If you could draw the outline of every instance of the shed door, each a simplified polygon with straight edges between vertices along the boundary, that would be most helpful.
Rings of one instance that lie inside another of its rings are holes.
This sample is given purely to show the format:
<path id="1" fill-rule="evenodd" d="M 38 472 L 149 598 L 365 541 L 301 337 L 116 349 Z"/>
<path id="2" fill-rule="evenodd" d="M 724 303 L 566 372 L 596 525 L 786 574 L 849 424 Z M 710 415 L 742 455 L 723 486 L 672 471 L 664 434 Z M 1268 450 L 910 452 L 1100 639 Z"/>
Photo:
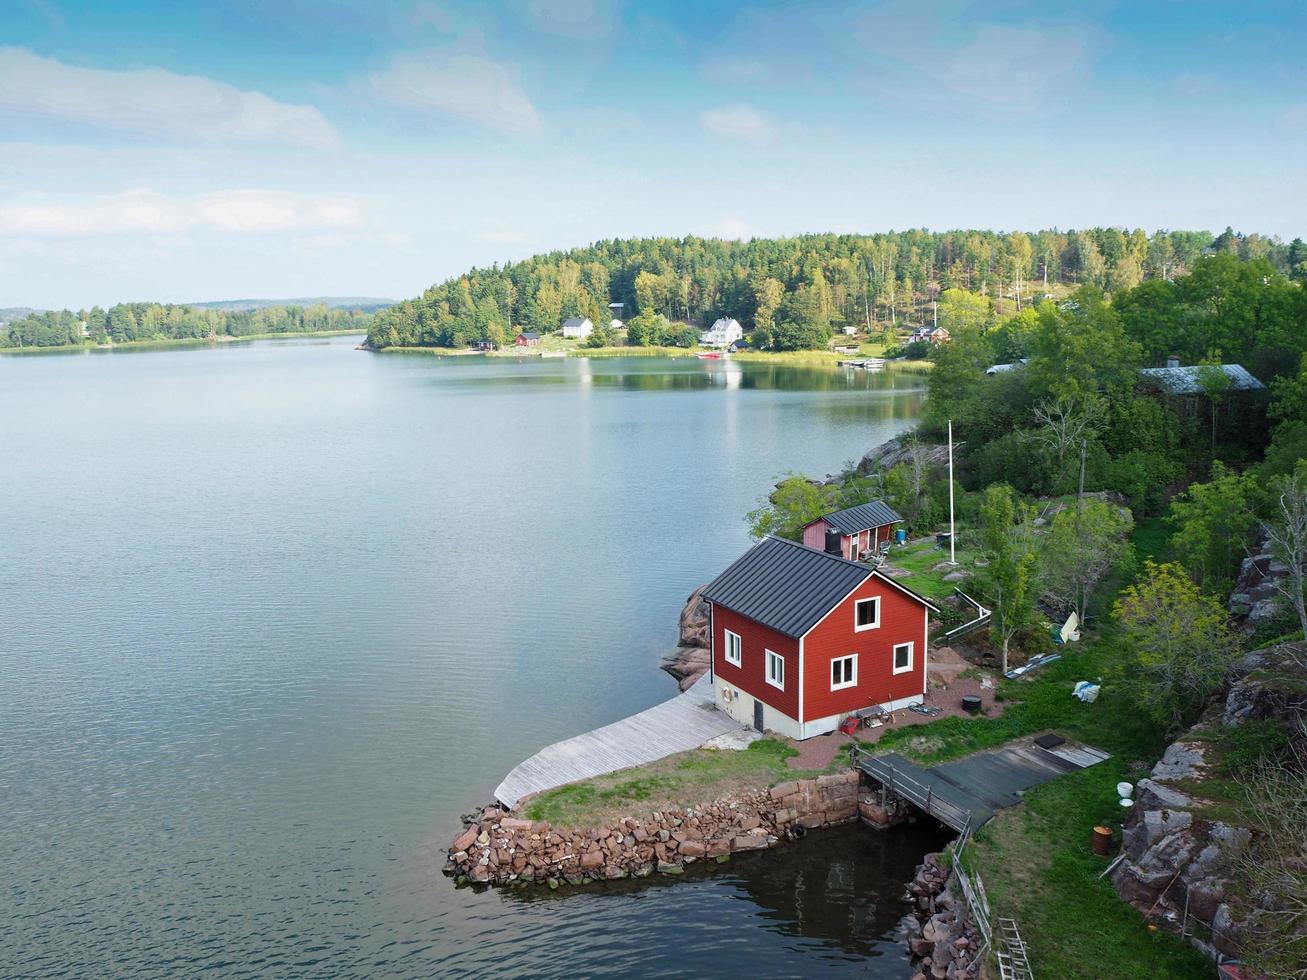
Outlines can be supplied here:
<path id="1" fill-rule="evenodd" d="M 754 718 L 753 724 L 755 729 L 760 732 L 764 732 L 763 702 L 755 699 L 753 704 Z"/>

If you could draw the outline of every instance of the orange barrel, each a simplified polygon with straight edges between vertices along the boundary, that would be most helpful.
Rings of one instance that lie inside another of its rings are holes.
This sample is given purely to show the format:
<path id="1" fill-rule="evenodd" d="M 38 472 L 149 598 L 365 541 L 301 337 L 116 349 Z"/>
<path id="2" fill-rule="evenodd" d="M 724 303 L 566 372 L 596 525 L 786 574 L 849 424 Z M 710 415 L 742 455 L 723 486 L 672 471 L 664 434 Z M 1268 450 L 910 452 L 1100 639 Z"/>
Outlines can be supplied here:
<path id="1" fill-rule="evenodd" d="M 1093 853 L 1100 856 L 1109 856 L 1111 852 L 1113 835 L 1111 829 L 1103 826 L 1095 826 L 1093 833 Z"/>

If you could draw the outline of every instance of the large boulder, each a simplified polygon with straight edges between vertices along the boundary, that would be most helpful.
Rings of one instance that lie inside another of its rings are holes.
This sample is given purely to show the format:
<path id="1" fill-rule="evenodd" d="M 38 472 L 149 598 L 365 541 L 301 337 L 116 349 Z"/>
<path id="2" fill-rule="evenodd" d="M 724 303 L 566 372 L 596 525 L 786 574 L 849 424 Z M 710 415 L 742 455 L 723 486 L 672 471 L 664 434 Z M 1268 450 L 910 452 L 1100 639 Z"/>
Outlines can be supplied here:
<path id="1" fill-rule="evenodd" d="M 693 590 L 679 618 L 679 642 L 681 646 L 709 648 L 709 606 L 702 594 L 706 585 Z"/>

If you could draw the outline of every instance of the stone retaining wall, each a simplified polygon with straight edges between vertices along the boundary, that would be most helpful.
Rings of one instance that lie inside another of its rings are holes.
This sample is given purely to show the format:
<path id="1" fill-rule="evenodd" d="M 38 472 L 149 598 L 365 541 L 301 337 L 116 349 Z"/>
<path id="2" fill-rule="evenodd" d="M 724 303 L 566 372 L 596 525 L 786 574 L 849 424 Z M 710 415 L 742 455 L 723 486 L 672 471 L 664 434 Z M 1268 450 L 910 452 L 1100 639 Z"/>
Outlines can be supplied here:
<path id="1" fill-rule="evenodd" d="M 769 848 L 815 827 L 846 822 L 859 815 L 858 771 L 851 771 L 783 783 L 764 791 L 728 797 L 703 806 L 670 809 L 642 818 L 627 817 L 610 825 L 582 831 L 555 829 L 548 823 L 520 819 L 493 805 L 470 819 L 450 847 L 445 873 L 475 883 L 500 884 L 533 880 L 556 888 L 561 881 L 573 884 L 654 873 L 680 874 L 686 865 L 702 859 L 723 859 L 731 853 Z"/>
<path id="2" fill-rule="evenodd" d="M 908 947 L 917 971 L 912 980 L 969 980 L 978 976 L 981 964 L 977 961 L 982 941 L 960 892 L 956 877 L 946 865 L 942 854 L 932 853 L 926 855 L 908 887 L 909 896 L 914 902 L 915 917 L 908 920 Z"/>

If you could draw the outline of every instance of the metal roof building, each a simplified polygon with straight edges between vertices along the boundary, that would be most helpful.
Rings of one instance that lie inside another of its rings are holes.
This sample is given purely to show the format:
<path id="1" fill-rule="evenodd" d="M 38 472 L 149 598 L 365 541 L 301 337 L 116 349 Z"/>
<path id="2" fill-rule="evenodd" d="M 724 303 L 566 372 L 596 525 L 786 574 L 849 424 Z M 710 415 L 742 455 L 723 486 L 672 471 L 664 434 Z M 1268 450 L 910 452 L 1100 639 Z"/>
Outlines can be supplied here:
<path id="1" fill-rule="evenodd" d="M 894 523 L 902 522 L 903 518 L 896 512 L 882 501 L 877 500 L 825 515 L 822 519 L 832 527 L 846 534 L 852 534 Z"/>
<path id="2" fill-rule="evenodd" d="M 1140 369 L 1139 373 L 1145 382 L 1158 388 L 1167 394 L 1180 395 L 1192 395 L 1205 394 L 1206 390 L 1202 383 L 1202 373 L 1207 367 L 1200 365 Z M 1229 379 L 1228 391 L 1249 391 L 1264 390 L 1265 386 L 1240 364 L 1223 364 L 1218 367 Z"/>
<path id="3" fill-rule="evenodd" d="M 803 636 L 858 586 L 872 576 L 878 577 L 935 610 L 934 605 L 892 579 L 864 565 L 784 539 L 768 536 L 739 558 L 705 589 L 702 597 L 715 604 L 719 604 L 794 639 Z"/>

